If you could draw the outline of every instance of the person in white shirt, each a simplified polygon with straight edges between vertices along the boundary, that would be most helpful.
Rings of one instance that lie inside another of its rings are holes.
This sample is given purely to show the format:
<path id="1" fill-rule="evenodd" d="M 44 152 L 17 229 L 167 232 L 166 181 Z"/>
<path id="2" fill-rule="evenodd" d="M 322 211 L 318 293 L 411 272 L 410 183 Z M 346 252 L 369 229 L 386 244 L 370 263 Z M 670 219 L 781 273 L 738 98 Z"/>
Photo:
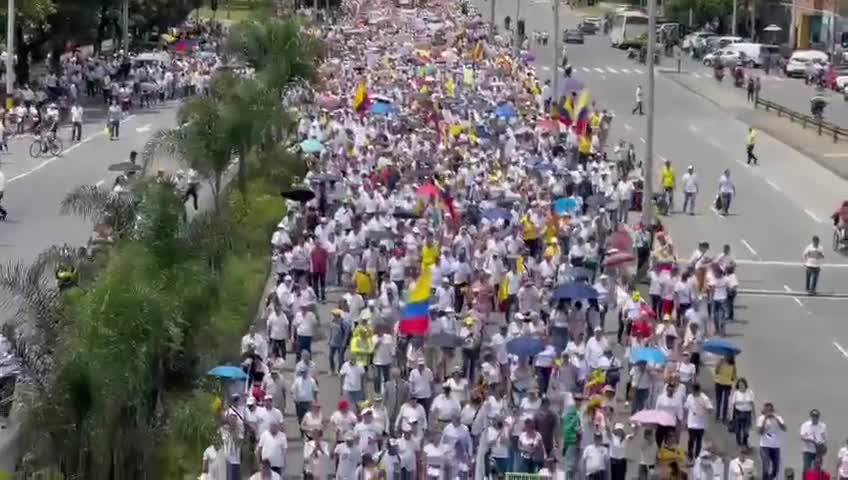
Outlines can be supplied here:
<path id="1" fill-rule="evenodd" d="M 714 453 L 713 448 L 710 444 L 705 444 L 700 454 L 696 460 L 691 470 L 692 480 L 722 480 L 725 478 L 724 473 L 724 463 L 720 457 Z"/>
<path id="2" fill-rule="evenodd" d="M 386 333 L 373 335 L 372 339 L 373 349 L 373 357 L 372 362 L 375 367 L 374 382 L 374 391 L 378 393 L 382 391 L 382 384 L 389 380 L 390 369 L 394 361 L 396 350 L 396 343 L 393 335 Z"/>
<path id="3" fill-rule="evenodd" d="M 362 457 L 360 450 L 356 442 L 356 437 L 352 431 L 346 433 L 343 438 L 344 442 L 336 445 L 333 451 L 332 457 L 336 460 L 336 471 L 335 480 L 354 480 L 356 469 Z"/>
<path id="4" fill-rule="evenodd" d="M 681 181 L 684 198 L 682 210 L 685 214 L 687 211 L 690 215 L 694 215 L 695 204 L 697 195 L 699 191 L 699 186 L 697 176 L 694 172 L 694 167 L 689 165 L 686 173 L 682 176 Z"/>
<path id="5" fill-rule="evenodd" d="M 261 464 L 260 470 L 252 475 L 248 480 L 281 480 L 282 478 L 281 474 L 274 471 L 268 461 L 262 461 Z"/>
<path id="6" fill-rule="evenodd" d="M 813 236 L 810 244 L 805 249 L 802 255 L 805 268 L 805 289 L 809 295 L 816 295 L 817 285 L 821 269 L 821 264 L 824 257 L 823 249 L 820 244 L 820 240 L 818 236 Z"/>
<path id="7" fill-rule="evenodd" d="M 331 470 L 329 457 L 331 451 L 327 442 L 323 440 L 323 433 L 320 429 L 312 433 L 311 439 L 304 443 L 303 455 L 304 469 L 304 476 L 309 475 L 307 478 L 320 479 L 326 479 L 328 474 Z"/>
<path id="8" fill-rule="evenodd" d="M 268 338 L 271 344 L 271 356 L 279 358 L 286 358 L 286 342 L 289 336 L 289 320 L 283 311 L 280 303 L 276 295 L 269 296 L 269 303 L 266 320 Z"/>
<path id="9" fill-rule="evenodd" d="M 707 284 L 712 292 L 712 299 L 713 305 L 712 312 L 715 331 L 718 335 L 725 336 L 726 333 L 725 328 L 729 315 L 727 311 L 728 304 L 727 300 L 728 296 L 728 283 L 723 270 L 716 268 L 713 271 L 713 279 Z"/>
<path id="10" fill-rule="evenodd" d="M 592 444 L 586 446 L 583 450 L 581 461 L 587 480 L 606 480 L 606 467 L 609 456 L 609 451 L 607 447 L 602 444 L 603 437 L 600 432 L 595 432 Z"/>
<path id="11" fill-rule="evenodd" d="M 504 475 L 512 470 L 512 466 L 509 461 L 510 457 L 510 441 L 511 437 L 509 428 L 505 424 L 503 418 L 496 418 L 492 424 L 487 429 L 485 435 L 485 440 L 491 457 L 494 463 L 495 470 L 497 475 Z"/>
<path id="12" fill-rule="evenodd" d="M 613 426 L 612 433 L 609 437 L 610 478 L 610 480 L 626 480 L 627 476 L 627 451 L 634 436 L 633 434 L 625 434 L 624 425 L 621 423 L 617 423 Z"/>
<path id="13" fill-rule="evenodd" d="M 83 116 L 84 108 L 76 101 L 70 110 L 72 126 L 72 141 L 80 141 L 81 139 Z"/>
<path id="14" fill-rule="evenodd" d="M 286 434 L 280 430 L 280 421 L 271 422 L 269 430 L 260 435 L 257 444 L 256 451 L 257 461 L 261 462 L 267 461 L 274 472 L 282 475 L 285 470 L 287 450 L 288 447 Z"/>
<path id="15" fill-rule="evenodd" d="M 674 417 L 677 426 L 684 420 L 684 412 L 682 403 L 676 394 L 677 387 L 669 382 L 662 393 L 658 395 L 656 400 L 655 409 L 665 411 Z M 666 435 L 670 433 L 674 430 L 675 426 L 666 426 L 658 425 L 656 435 L 657 444 L 662 445 Z"/>
<path id="16" fill-rule="evenodd" d="M 838 480 L 844 480 L 848 479 L 848 440 L 838 451 L 837 455 L 836 472 L 838 476 Z"/>
<path id="17" fill-rule="evenodd" d="M 740 447 L 739 455 L 728 463 L 728 469 L 727 480 L 753 480 L 755 477 L 755 472 L 756 468 L 753 460 L 750 455 L 750 449 L 746 446 Z"/>
<path id="18" fill-rule="evenodd" d="M 707 395 L 702 392 L 701 387 L 699 383 L 693 383 L 691 392 L 686 398 L 684 407 L 686 412 L 686 417 L 688 436 L 687 454 L 690 462 L 699 457 L 701 452 L 703 436 L 707 423 L 709 413 L 714 409 L 712 402 Z"/>
<path id="19" fill-rule="evenodd" d="M 454 417 L 459 415 L 461 411 L 461 404 L 451 396 L 451 388 L 446 382 L 443 386 L 443 391 L 433 399 L 431 409 L 432 416 L 431 420 L 434 421 L 435 426 L 440 430 L 450 423 Z"/>
<path id="20" fill-rule="evenodd" d="M 340 372 L 342 387 L 345 396 L 354 408 L 358 408 L 359 404 L 365 400 L 363 380 L 365 373 L 365 368 L 352 359 L 348 359 L 342 366 Z"/>
<path id="21" fill-rule="evenodd" d="M 754 417 L 755 401 L 754 393 L 749 387 L 745 378 L 739 378 L 731 395 L 729 401 L 732 416 L 735 426 L 734 430 L 738 447 L 748 446 L 748 440 Z"/>
<path id="22" fill-rule="evenodd" d="M 802 442 L 802 462 L 803 466 L 802 471 L 804 472 L 808 470 L 819 453 L 824 451 L 826 447 L 828 437 L 826 424 L 820 420 L 820 413 L 818 409 L 814 409 L 810 411 L 810 419 L 804 422 L 800 428 L 800 434 Z"/>
<path id="23" fill-rule="evenodd" d="M 417 363 L 417 368 L 412 370 L 409 374 L 410 394 L 424 409 L 429 417 L 430 408 L 433 394 L 433 384 L 434 378 L 432 370 L 426 366 L 426 362 L 421 358 Z"/>
<path id="24" fill-rule="evenodd" d="M 782 438 L 783 434 L 786 430 L 786 425 L 782 417 L 776 413 L 772 403 L 768 402 L 763 405 L 762 412 L 757 421 L 756 426 L 759 437 L 759 442 L 762 470 L 762 480 L 776 480 L 780 472 L 780 456 L 782 444 Z"/>

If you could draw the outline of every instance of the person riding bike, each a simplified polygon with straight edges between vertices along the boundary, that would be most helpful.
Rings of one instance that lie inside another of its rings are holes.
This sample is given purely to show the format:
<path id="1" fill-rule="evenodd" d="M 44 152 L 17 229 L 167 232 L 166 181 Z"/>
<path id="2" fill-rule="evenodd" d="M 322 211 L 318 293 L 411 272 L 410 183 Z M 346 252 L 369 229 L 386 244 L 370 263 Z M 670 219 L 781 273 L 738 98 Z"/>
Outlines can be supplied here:
<path id="1" fill-rule="evenodd" d="M 836 211 L 831 217 L 834 226 L 836 230 L 838 241 L 841 242 L 845 240 L 848 235 L 848 200 L 842 202 L 842 204 L 839 210 Z"/>
<path id="2" fill-rule="evenodd" d="M 675 172 L 671 165 L 670 160 L 666 160 L 661 171 L 661 180 L 663 191 L 666 196 L 667 207 L 669 211 L 673 208 L 673 204 L 675 181 Z"/>

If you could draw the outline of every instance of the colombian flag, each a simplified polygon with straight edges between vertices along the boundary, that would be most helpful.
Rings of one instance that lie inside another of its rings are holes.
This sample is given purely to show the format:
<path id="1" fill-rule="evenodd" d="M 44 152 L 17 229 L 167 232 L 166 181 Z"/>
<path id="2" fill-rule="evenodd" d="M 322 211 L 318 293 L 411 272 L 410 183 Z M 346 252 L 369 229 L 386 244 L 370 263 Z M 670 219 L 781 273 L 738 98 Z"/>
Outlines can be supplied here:
<path id="1" fill-rule="evenodd" d="M 431 266 L 426 266 L 422 265 L 422 270 L 417 280 L 413 289 L 409 292 L 406 305 L 402 309 L 398 326 L 400 334 L 411 336 L 423 336 L 428 334 L 429 328 L 429 303 L 431 284 L 432 271 Z"/>
<path id="2" fill-rule="evenodd" d="M 589 91 L 584 89 L 580 94 L 574 106 L 573 113 L 573 124 L 574 124 L 578 135 L 584 135 L 587 130 L 590 113 L 589 109 L 590 101 Z"/>
<path id="3" fill-rule="evenodd" d="M 563 102 L 561 110 L 558 116 L 559 121 L 568 129 L 573 123 L 574 117 L 574 107 L 572 98 L 569 94 Z"/>
<path id="4" fill-rule="evenodd" d="M 478 61 L 483 59 L 483 50 L 482 41 L 478 41 L 475 46 L 474 50 L 472 52 L 472 60 Z"/>
<path id="5" fill-rule="evenodd" d="M 355 112 L 362 114 L 366 113 L 370 107 L 370 99 L 364 81 L 361 81 L 357 87 L 354 93 L 352 101 L 352 106 Z"/>

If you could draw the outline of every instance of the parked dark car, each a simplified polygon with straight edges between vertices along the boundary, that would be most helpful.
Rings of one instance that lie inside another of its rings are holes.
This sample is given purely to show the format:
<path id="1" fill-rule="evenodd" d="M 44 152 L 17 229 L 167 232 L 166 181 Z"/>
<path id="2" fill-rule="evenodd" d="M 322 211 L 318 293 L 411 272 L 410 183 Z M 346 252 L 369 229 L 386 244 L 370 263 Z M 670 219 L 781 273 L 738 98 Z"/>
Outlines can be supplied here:
<path id="1" fill-rule="evenodd" d="M 599 28 L 598 24 L 594 22 L 586 21 L 582 21 L 579 26 L 579 30 L 583 33 L 589 35 L 593 35 L 597 33 Z"/>
<path id="2" fill-rule="evenodd" d="M 584 34 L 580 30 L 572 29 L 566 29 L 563 35 L 563 39 L 564 43 L 569 43 L 584 44 Z"/>

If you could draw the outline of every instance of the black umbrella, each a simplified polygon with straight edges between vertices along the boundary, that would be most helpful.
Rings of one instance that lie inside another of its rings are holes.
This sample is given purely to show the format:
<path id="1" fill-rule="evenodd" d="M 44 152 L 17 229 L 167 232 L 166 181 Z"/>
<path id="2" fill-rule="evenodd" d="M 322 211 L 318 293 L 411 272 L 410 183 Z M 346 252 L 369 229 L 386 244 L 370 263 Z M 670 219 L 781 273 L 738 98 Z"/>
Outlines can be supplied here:
<path id="1" fill-rule="evenodd" d="M 437 333 L 426 338 L 427 345 L 428 344 L 435 347 L 444 348 L 455 348 L 460 346 L 464 343 L 462 337 L 447 333 Z"/>
<path id="2" fill-rule="evenodd" d="M 312 190 L 301 188 L 283 191 L 279 194 L 284 198 L 298 202 L 304 203 L 309 201 L 315 198 L 315 194 Z"/>
<path id="3" fill-rule="evenodd" d="M 412 211 L 400 210 L 394 212 L 393 215 L 395 218 L 402 219 L 419 219 L 420 215 Z"/>
<path id="4" fill-rule="evenodd" d="M 126 162 L 121 162 L 113 164 L 108 166 L 108 171 L 115 172 L 120 172 L 125 173 L 127 172 L 138 171 L 142 169 L 142 167 L 138 165 L 128 161 Z"/>

